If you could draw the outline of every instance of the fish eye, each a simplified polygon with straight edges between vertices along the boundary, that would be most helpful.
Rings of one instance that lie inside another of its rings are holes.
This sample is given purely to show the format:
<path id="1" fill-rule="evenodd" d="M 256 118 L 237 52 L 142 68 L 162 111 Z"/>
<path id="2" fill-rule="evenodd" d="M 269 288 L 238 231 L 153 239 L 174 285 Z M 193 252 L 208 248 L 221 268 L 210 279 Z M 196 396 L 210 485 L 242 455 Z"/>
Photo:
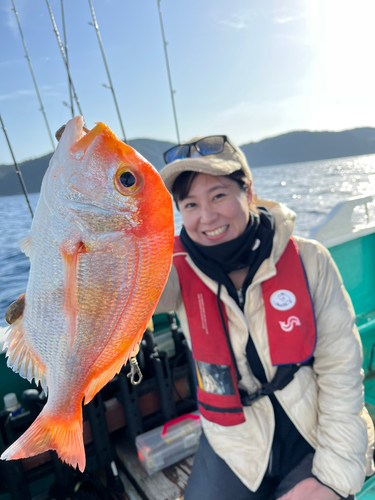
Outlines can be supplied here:
<path id="1" fill-rule="evenodd" d="M 140 188 L 142 184 L 141 180 L 138 174 L 128 167 L 121 164 L 119 168 L 118 168 L 114 178 L 114 183 L 115 187 L 119 193 L 127 196 L 135 194 Z"/>
<path id="2" fill-rule="evenodd" d="M 120 175 L 119 180 L 121 183 L 125 188 L 129 188 L 133 186 L 135 184 L 136 180 L 134 176 L 130 171 L 125 171 L 127 172 L 124 172 Z"/>

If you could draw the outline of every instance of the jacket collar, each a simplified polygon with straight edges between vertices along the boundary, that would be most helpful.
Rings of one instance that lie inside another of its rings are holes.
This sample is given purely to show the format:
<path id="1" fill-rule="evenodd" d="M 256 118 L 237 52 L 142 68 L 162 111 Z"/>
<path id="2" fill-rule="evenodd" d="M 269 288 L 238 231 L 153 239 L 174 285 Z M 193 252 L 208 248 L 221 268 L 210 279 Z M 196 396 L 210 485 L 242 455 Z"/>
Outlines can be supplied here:
<path id="1" fill-rule="evenodd" d="M 273 245 L 270 257 L 263 262 L 255 275 L 249 288 L 250 289 L 256 285 L 270 278 L 276 274 L 276 265 L 284 251 L 294 230 L 296 214 L 284 204 L 277 203 L 273 201 L 262 199 L 256 199 L 255 201 L 257 206 L 263 206 L 269 211 L 274 218 L 275 226 L 275 232 L 273 241 Z"/>

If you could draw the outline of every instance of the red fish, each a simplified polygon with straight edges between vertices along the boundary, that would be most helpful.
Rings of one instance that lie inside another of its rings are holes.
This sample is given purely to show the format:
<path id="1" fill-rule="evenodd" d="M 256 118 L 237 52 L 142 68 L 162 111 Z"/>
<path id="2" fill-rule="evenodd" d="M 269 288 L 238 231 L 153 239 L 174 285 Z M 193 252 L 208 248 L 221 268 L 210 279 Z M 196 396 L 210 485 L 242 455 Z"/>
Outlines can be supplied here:
<path id="1" fill-rule="evenodd" d="M 49 397 L 44 409 L 27 431 L 1 455 L 6 460 L 24 458 L 55 449 L 61 459 L 82 471 L 85 467 L 85 456 L 82 432 L 82 399 L 87 404 L 103 386 L 118 373 L 140 341 L 163 289 L 171 266 L 174 230 L 172 200 L 157 171 L 136 151 L 119 140 L 105 124 L 99 122 L 88 134 L 84 133 L 82 116 L 69 121 L 43 180 L 40 197 L 29 236 L 20 243 L 21 249 L 30 257 L 30 272 L 23 315 L 8 329 L 7 348 L 8 366 L 29 380 L 39 381 Z"/>

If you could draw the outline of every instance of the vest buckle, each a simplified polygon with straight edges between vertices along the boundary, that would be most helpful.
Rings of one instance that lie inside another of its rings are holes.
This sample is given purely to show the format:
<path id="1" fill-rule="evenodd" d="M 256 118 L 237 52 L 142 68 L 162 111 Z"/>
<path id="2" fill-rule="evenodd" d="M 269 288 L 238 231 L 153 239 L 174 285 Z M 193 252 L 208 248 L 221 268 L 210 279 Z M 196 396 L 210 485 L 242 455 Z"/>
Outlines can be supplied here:
<path id="1" fill-rule="evenodd" d="M 251 394 L 244 393 L 244 391 L 240 390 L 241 398 L 241 402 L 243 406 L 250 406 L 257 401 L 266 395 L 265 390 L 264 392 L 264 387 L 261 387 L 255 392 Z"/>

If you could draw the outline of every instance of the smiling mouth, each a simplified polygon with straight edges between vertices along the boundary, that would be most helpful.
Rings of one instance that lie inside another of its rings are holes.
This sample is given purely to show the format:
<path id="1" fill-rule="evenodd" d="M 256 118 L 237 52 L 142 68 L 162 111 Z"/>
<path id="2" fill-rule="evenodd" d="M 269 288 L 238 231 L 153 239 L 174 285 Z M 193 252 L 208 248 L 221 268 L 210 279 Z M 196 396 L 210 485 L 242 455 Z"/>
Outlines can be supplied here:
<path id="1" fill-rule="evenodd" d="M 213 237 L 218 236 L 222 234 L 228 229 L 229 225 L 225 225 L 212 231 L 205 231 L 203 232 L 205 235 L 209 237 Z"/>

